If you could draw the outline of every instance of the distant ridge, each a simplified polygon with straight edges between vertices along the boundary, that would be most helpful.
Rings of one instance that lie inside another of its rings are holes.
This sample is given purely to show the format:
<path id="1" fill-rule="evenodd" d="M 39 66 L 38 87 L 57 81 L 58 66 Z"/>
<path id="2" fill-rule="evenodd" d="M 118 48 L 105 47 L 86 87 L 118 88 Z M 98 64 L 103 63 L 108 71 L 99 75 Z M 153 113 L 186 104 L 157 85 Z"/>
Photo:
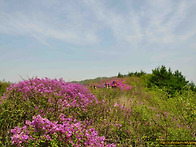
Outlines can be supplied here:
<path id="1" fill-rule="evenodd" d="M 103 80 L 112 78 L 117 77 L 115 76 L 113 77 L 98 77 L 93 79 L 89 79 L 78 81 L 71 81 L 71 83 L 78 83 L 82 84 L 87 85 L 93 82 L 97 82 Z"/>

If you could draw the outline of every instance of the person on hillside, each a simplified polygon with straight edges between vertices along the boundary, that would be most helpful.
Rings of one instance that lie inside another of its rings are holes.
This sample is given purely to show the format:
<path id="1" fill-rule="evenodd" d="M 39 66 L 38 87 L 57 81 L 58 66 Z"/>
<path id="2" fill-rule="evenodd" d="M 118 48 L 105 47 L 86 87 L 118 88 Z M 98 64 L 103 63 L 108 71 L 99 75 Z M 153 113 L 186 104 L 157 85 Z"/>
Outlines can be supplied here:
<path id="1" fill-rule="evenodd" d="M 107 83 L 105 83 L 104 86 L 104 88 L 107 88 Z"/>
<path id="2" fill-rule="evenodd" d="M 116 88 L 117 86 L 117 85 L 116 81 L 113 81 L 112 84 L 112 88 Z"/>
<path id="3" fill-rule="evenodd" d="M 94 86 L 90 85 L 90 89 L 93 89 L 93 87 Z"/>

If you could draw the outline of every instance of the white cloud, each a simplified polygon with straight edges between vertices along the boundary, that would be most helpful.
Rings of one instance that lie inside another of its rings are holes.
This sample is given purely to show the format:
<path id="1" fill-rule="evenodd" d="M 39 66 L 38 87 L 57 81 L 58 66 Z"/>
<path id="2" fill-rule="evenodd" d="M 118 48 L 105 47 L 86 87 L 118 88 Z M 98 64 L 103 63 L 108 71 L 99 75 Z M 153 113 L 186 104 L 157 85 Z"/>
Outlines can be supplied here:
<path id="1" fill-rule="evenodd" d="M 130 7 L 128 13 L 124 15 L 118 13 L 112 9 L 108 9 L 103 1 L 90 1 L 86 0 L 86 3 L 92 11 L 96 17 L 96 18 L 102 25 L 107 27 L 111 29 L 113 33 L 114 37 L 119 44 L 123 42 L 137 45 L 144 39 L 150 44 L 156 43 L 161 44 L 171 44 L 185 41 L 191 38 L 195 33 L 194 29 L 180 35 L 175 33 L 176 29 L 184 20 L 187 16 L 188 11 L 190 6 L 196 4 L 193 2 L 191 3 L 183 0 L 176 2 L 168 0 L 158 1 L 148 1 L 147 6 L 142 6 L 142 10 L 138 11 L 134 10 L 133 6 Z M 146 19 L 146 21 L 142 22 L 143 19 Z M 147 23 L 143 25 L 142 23 Z"/>
<path id="2" fill-rule="evenodd" d="M 70 22 L 63 21 L 63 19 L 59 18 L 54 18 L 58 16 L 56 16 L 51 18 L 42 12 L 40 16 L 40 12 L 31 15 L 20 12 L 15 12 L 17 13 L 12 12 L 6 13 L 4 11 L 0 11 L 0 20 L 1 18 L 0 27 L 0 33 L 12 35 L 27 36 L 33 37 L 41 42 L 46 42 L 43 44 L 48 44 L 46 39 L 55 39 L 63 41 L 70 43 L 82 45 L 91 44 L 96 44 L 100 41 L 96 35 L 96 29 L 92 27 L 88 27 L 88 28 L 85 27 L 85 23 L 80 25 L 79 21 L 78 24 L 74 24 L 79 20 L 76 18 L 71 18 Z M 69 14 L 74 15 L 77 17 L 74 13 L 77 11 L 73 11 L 68 13 L 69 16 Z M 90 25 L 92 24 L 88 24 L 86 25 Z"/>
<path id="3" fill-rule="evenodd" d="M 26 10 L 24 6 L 23 10 L 13 11 L 4 9 L 0 10 L 0 33 L 5 33 L 11 35 L 21 35 L 34 37 L 44 44 L 49 44 L 48 39 L 55 39 L 74 44 L 83 45 L 98 45 L 102 38 L 97 36 L 97 32 L 104 28 L 110 29 L 116 41 L 116 44 L 121 43 L 129 44 L 137 46 L 143 39 L 150 44 L 156 43 L 163 44 L 170 44 L 185 41 L 192 37 L 196 33 L 193 29 L 180 35 L 175 34 L 176 29 L 187 16 L 187 13 L 191 5 L 195 5 L 195 1 L 172 1 L 168 0 L 156 1 L 146 1 L 140 4 L 141 8 L 140 10 L 135 9 L 132 0 L 125 13 L 119 13 L 114 9 L 110 8 L 106 5 L 107 1 L 100 1 L 90 0 L 78 1 L 77 3 L 51 0 L 49 1 L 41 1 L 39 7 L 35 9 L 32 5 L 32 10 Z"/>
<path id="4" fill-rule="evenodd" d="M 171 1 L 168 1 L 168 3 L 164 3 L 164 5 L 160 8 L 162 8 L 160 11 L 154 12 L 154 9 L 149 10 L 152 11 L 151 14 L 150 18 L 153 18 L 150 20 L 150 24 L 146 31 L 147 36 L 146 37 L 148 38 L 149 42 L 168 44 L 181 42 L 191 38 L 196 32 L 194 31 L 196 30 L 190 30 L 190 32 L 186 32 L 185 34 L 179 35 L 175 33 L 177 26 L 184 21 L 185 17 L 187 17 L 187 14 L 191 5 L 191 4 L 186 1 L 180 1 L 176 3 L 171 3 Z M 159 6 L 162 4 L 158 5 Z M 182 30 L 177 30 L 180 31 Z"/>

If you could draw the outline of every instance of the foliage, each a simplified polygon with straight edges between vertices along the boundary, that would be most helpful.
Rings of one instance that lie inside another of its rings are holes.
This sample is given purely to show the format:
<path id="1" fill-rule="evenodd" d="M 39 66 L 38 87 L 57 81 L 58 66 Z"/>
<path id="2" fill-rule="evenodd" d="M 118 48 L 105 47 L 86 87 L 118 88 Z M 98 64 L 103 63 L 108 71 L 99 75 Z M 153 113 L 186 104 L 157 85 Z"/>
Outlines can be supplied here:
<path id="1" fill-rule="evenodd" d="M 6 90 L 7 86 L 8 88 L 10 84 L 9 82 L 1 81 L 0 82 L 0 95 L 4 95 L 3 94 Z"/>
<path id="2" fill-rule="evenodd" d="M 141 70 L 140 72 L 135 71 L 137 72 L 131 72 L 130 74 L 130 72 L 126 75 L 129 76 L 136 76 L 140 77 L 146 74 L 145 72 Z"/>
<path id="3" fill-rule="evenodd" d="M 123 77 L 125 75 L 123 75 L 119 72 L 117 76 L 119 78 Z"/>
<path id="4" fill-rule="evenodd" d="M 38 129 L 34 135 L 34 137 L 27 137 L 29 130 L 24 130 L 23 126 L 26 128 L 32 128 L 33 126 L 24 126 L 26 121 L 41 115 L 42 116 L 47 117 L 43 119 L 50 118 L 51 121 L 57 121 L 58 117 L 61 113 L 65 114 L 68 118 L 72 118 L 76 119 L 85 120 L 85 114 L 88 110 L 87 108 L 90 104 L 94 105 L 98 105 L 98 100 L 91 94 L 87 88 L 81 85 L 73 83 L 65 83 L 62 79 L 58 80 L 54 79 L 54 80 L 47 79 L 49 78 L 41 79 L 37 78 L 33 79 L 22 81 L 17 84 L 13 84 L 9 87 L 7 92 L 1 100 L 0 115 L 0 135 L 2 144 L 10 146 L 10 136 L 12 140 L 12 144 L 22 144 L 21 140 L 32 142 L 35 138 L 46 137 L 47 136 L 41 136 L 43 131 L 36 128 L 38 126 L 34 126 L 35 130 Z M 51 144 L 57 141 L 60 145 L 62 140 L 56 140 L 56 138 L 53 138 Z M 10 131 L 14 126 L 16 130 L 21 130 L 22 126 L 22 131 Z M 92 142 L 87 136 L 87 142 L 93 143 Z M 101 142 L 105 141 L 102 137 Z M 38 140 L 43 142 L 42 138 Z M 84 130 L 82 131 L 87 132 L 88 130 Z M 11 137 L 11 133 L 14 135 Z M 95 139 L 94 137 L 90 139 Z M 50 132 L 51 134 L 56 135 Z M 85 142 L 83 139 L 83 143 Z M 100 143 L 104 145 L 106 144 Z"/>
<path id="5" fill-rule="evenodd" d="M 195 140 L 196 104 L 195 98 L 196 94 L 191 88 L 183 88 L 180 92 L 176 92 L 172 99 L 168 99 L 168 91 L 154 86 L 147 88 L 149 79 L 151 79 L 151 75 L 145 74 L 139 77 L 137 76 L 127 76 L 119 78 L 104 79 L 90 83 L 98 87 L 96 89 L 92 88 L 88 90 L 87 86 L 74 83 L 67 83 L 62 80 L 52 80 L 47 78 L 43 79 L 36 78 L 23 81 L 16 84 L 12 84 L 2 98 L 0 96 L 0 146 L 87 146 L 162 146 L 158 141 L 173 140 Z M 117 88 L 103 88 L 103 84 L 106 82 L 111 84 L 115 80 L 117 83 Z M 129 86 L 130 90 L 126 90 L 123 87 Z"/>
<path id="6" fill-rule="evenodd" d="M 195 91 L 196 93 L 196 86 L 193 82 L 189 82 L 191 83 L 188 83 L 187 87 L 191 89 L 189 90 Z"/>
<path id="7" fill-rule="evenodd" d="M 96 128 L 100 128 L 98 132 L 101 132 L 106 138 L 110 142 L 116 143 L 120 146 L 159 146 L 159 140 L 193 140 L 194 138 L 196 113 L 195 109 L 196 105 L 195 99 L 196 95 L 193 91 L 189 90 L 184 90 L 179 93 L 172 99 L 168 99 L 168 93 L 161 89 L 155 87 L 151 89 L 145 89 L 145 82 L 148 81 L 149 75 L 143 75 L 145 76 L 140 78 L 135 76 L 123 78 L 134 87 L 127 91 L 122 92 L 115 89 L 111 89 L 107 90 L 100 88 L 92 91 L 99 100 L 104 99 L 105 103 L 108 103 L 107 107 L 103 108 L 103 110 L 110 113 L 102 114 L 104 113 L 97 113 L 103 117 L 103 121 L 99 120 Z M 125 130 L 119 133 L 124 134 L 124 137 L 119 136 L 118 131 Z M 113 124 L 117 124 L 118 128 L 113 128 Z"/>
<path id="8" fill-rule="evenodd" d="M 174 96 L 175 93 L 180 91 L 186 86 L 188 82 L 185 78 L 180 71 L 176 70 L 175 72 L 172 72 L 170 68 L 167 70 L 165 66 L 161 66 L 161 68 L 159 67 L 152 70 L 152 75 L 150 79 L 149 78 L 149 83 L 148 87 L 156 86 L 160 88 L 164 89 L 172 96 Z"/>

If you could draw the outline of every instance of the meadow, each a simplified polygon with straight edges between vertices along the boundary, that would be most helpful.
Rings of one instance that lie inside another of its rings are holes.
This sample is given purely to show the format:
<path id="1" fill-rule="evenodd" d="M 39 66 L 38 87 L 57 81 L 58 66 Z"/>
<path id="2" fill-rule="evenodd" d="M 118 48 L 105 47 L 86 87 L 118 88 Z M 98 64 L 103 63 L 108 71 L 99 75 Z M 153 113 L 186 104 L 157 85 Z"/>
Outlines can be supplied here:
<path id="1" fill-rule="evenodd" d="M 0 145 L 5 147 L 10 146 L 50 146 L 52 147 L 65 146 L 69 147 L 74 146 L 106 146 L 111 147 L 118 146 L 122 147 L 133 146 L 164 146 L 160 142 L 169 141 L 187 141 L 190 143 L 196 141 L 196 96 L 195 85 L 185 80 L 185 78 L 179 71 L 173 72 L 163 67 L 153 70 L 153 74 L 147 74 L 143 72 L 130 73 L 125 76 L 119 73 L 117 77 L 105 78 L 98 78 L 95 80 L 87 80 L 76 83 L 68 83 L 62 80 L 64 79 L 34 78 L 14 83 L 0 82 Z M 105 82 L 111 85 L 114 80 L 118 85 L 114 88 L 104 88 Z"/>

